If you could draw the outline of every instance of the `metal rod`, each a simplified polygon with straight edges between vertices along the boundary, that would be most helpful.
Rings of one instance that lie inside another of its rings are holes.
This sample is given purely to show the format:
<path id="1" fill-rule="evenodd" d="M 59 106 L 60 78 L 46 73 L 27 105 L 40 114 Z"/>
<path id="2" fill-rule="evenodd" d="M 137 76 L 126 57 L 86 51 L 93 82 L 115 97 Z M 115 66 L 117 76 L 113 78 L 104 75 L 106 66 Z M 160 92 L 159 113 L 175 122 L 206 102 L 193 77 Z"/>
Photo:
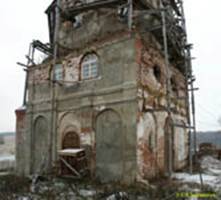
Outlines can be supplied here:
<path id="1" fill-rule="evenodd" d="M 26 64 L 22 64 L 24 63 L 17 62 L 16 64 L 26 68 L 29 66 Z"/>
<path id="2" fill-rule="evenodd" d="M 195 110 L 195 99 L 194 92 L 196 89 L 196 87 L 195 89 L 192 81 L 190 84 L 190 90 L 189 90 L 191 94 L 191 102 L 192 110 L 191 108 L 192 112 L 192 121 L 194 129 L 193 132 L 194 136 L 193 137 L 193 144 L 194 150 L 195 160 L 195 164 L 197 160 L 196 161 L 197 150 L 197 146 L 196 131 L 196 125 Z M 190 75 L 192 78 L 192 65 L 191 61 L 189 61 Z M 187 51 L 187 52 L 189 56 L 191 55 L 190 50 L 189 48 Z"/>
<path id="3" fill-rule="evenodd" d="M 25 106 L 27 102 L 25 101 L 27 101 L 27 97 L 28 83 L 28 71 L 27 69 L 25 76 L 25 80 L 24 91 L 23 102 L 23 106 Z M 32 42 L 29 46 L 28 55 L 29 58 L 32 52 Z M 26 67 L 29 66 L 30 62 L 30 61 L 28 58 L 27 61 Z M 17 64 L 23 66 L 23 64 L 18 62 Z"/>
<path id="4" fill-rule="evenodd" d="M 177 127 L 189 129 L 194 129 L 194 127 L 192 126 L 188 126 L 180 124 L 175 124 L 175 123 L 172 125 Z"/>
<path id="5" fill-rule="evenodd" d="M 187 49 L 183 49 L 184 54 L 185 58 L 185 76 L 186 94 L 186 109 L 187 115 L 186 113 L 187 118 L 187 122 L 189 125 L 189 126 L 193 125 L 191 123 L 190 101 L 189 86 L 189 78 L 190 74 L 189 69 L 189 60 L 190 60 L 186 50 Z M 182 0 L 179 0 L 178 2 L 180 10 L 181 20 L 181 26 L 183 30 L 185 33 L 185 37 L 184 37 L 182 46 L 184 47 L 187 46 L 186 29 L 186 24 L 184 16 L 184 12 Z M 189 150 L 189 173 L 192 174 L 193 170 L 192 153 L 192 142 L 191 138 L 192 133 L 191 130 L 188 130 Z"/>
<path id="6" fill-rule="evenodd" d="M 191 104 L 192 116 L 193 136 L 193 141 L 195 158 L 195 162 L 196 164 L 198 160 L 197 156 L 196 145 L 197 140 L 196 133 L 196 123 L 195 106 L 195 102 L 194 89 L 195 91 L 193 84 L 192 65 L 191 59 L 188 58 L 192 58 L 191 53 L 191 45 L 188 45 L 187 38 L 186 36 L 184 42 L 185 43 L 184 46 L 187 46 L 186 53 L 186 57 L 185 61 L 186 67 L 186 75 L 187 99 L 188 97 L 187 102 L 188 108 L 187 112 L 189 113 L 189 117 L 188 118 L 190 126 L 191 126 L 191 122 L 189 100 L 189 93 L 188 89 L 189 89 L 188 85 L 190 84 L 190 88 Z M 193 167 L 192 153 L 192 149 L 191 132 L 189 132 L 189 155 L 190 169 L 190 173 L 192 173 Z M 183 2 L 182 0 L 178 0 L 179 5 L 180 4 L 179 8 L 180 7 L 182 19 L 182 27 L 186 34 L 186 22 L 184 13 Z M 203 179 L 201 171 L 201 167 L 200 166 L 199 172 L 201 187 L 202 190 L 204 188 Z M 191 81 L 189 83 L 189 79 L 190 77 Z"/>
<path id="7" fill-rule="evenodd" d="M 27 58 L 32 65 L 36 65 L 33 59 L 29 57 L 29 55 L 24 56 Z"/>

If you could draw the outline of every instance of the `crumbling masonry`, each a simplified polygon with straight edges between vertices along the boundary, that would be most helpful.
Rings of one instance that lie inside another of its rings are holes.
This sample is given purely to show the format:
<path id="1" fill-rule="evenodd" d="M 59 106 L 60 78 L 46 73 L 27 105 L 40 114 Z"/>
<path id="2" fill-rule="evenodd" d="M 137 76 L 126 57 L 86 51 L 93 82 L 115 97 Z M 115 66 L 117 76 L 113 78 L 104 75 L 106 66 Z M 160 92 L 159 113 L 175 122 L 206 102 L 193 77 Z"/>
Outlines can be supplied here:
<path id="1" fill-rule="evenodd" d="M 189 46 L 186 42 L 185 22 L 181 0 L 128 0 L 60 0 L 52 2 L 46 12 L 49 21 L 50 44 L 46 45 L 37 40 L 32 43 L 27 65 L 25 65 L 27 76 L 24 101 L 24 106 L 16 111 L 17 119 L 16 161 L 18 174 L 25 175 L 50 171 L 58 166 L 58 152 L 63 149 L 76 149 L 81 148 L 85 150 L 89 175 L 93 179 L 98 179 L 104 182 L 115 181 L 126 183 L 145 180 L 162 175 L 168 175 L 173 171 L 184 167 L 188 162 L 188 150 L 189 144 L 188 128 L 190 124 L 188 94 L 188 84 L 191 77 L 191 71 L 188 60 L 189 52 Z M 34 60 L 34 52 L 37 49 L 49 56 L 40 64 L 36 64 Z"/>

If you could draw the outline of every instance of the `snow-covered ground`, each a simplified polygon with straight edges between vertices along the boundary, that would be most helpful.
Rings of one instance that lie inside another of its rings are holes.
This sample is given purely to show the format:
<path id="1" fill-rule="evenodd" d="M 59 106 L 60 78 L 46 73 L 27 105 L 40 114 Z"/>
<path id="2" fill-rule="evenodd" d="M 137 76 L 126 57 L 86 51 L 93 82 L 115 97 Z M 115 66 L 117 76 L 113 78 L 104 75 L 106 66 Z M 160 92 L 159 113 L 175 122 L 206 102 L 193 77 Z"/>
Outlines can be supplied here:
<path id="1" fill-rule="evenodd" d="M 1 156 L 0 159 L 0 171 L 6 171 L 14 169 L 15 165 L 15 156 L 13 155 L 4 155 L 6 156 Z"/>
<path id="2" fill-rule="evenodd" d="M 14 169 L 15 165 L 15 135 L 13 134 L 1 134 L 0 132 L 0 136 L 2 137 L 2 143 L 0 145 L 0 171 L 8 171 Z"/>
<path id="3" fill-rule="evenodd" d="M 203 184 L 212 188 L 216 191 L 220 191 L 221 189 L 221 161 L 216 159 L 211 156 L 205 156 L 200 160 L 202 172 L 202 176 Z M 199 172 L 198 174 L 180 173 L 174 173 L 172 177 L 184 183 L 193 183 L 200 184 L 201 182 Z"/>

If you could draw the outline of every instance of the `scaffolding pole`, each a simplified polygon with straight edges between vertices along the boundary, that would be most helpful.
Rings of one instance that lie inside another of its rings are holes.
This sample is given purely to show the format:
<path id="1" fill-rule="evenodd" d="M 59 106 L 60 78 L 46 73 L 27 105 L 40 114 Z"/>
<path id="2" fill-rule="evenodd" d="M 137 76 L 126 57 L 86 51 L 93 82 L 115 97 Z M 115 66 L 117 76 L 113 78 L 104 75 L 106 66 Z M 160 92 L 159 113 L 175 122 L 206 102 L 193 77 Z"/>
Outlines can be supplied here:
<path id="1" fill-rule="evenodd" d="M 27 102 L 27 97 L 28 83 L 28 70 L 26 70 L 25 79 L 24 93 L 23 100 L 23 106 L 26 106 Z M 30 57 L 32 52 L 32 42 L 29 46 L 28 55 L 28 57 Z M 27 61 L 26 67 L 28 67 L 30 63 L 30 61 L 28 58 Z"/>
<path id="2" fill-rule="evenodd" d="M 128 14 L 128 27 L 131 34 L 132 29 L 133 19 L 133 0 L 128 0 L 128 7 L 129 5 Z"/>
<path id="3" fill-rule="evenodd" d="M 172 119 L 171 112 L 171 106 L 170 87 L 170 77 L 169 62 L 168 43 L 167 35 L 167 31 L 166 12 L 165 8 L 161 0 L 161 9 L 162 27 L 163 40 L 164 50 L 164 54 L 166 70 L 166 89 L 167 107 L 167 111 L 170 122 L 169 127 L 171 128 L 171 132 L 169 134 L 169 154 L 168 159 L 169 157 L 168 166 L 168 172 L 169 178 L 172 174 L 173 170 L 173 161 L 172 163 L 173 157 L 172 137 L 173 133 L 173 125 L 171 119 Z"/>
<path id="4" fill-rule="evenodd" d="M 192 134 L 193 132 L 193 141 L 192 143 L 191 130 L 189 133 L 189 170 L 192 175 L 193 169 L 193 162 L 192 145 L 193 142 L 194 158 L 194 160 L 196 164 L 198 164 L 197 151 L 197 145 L 196 126 L 196 120 L 195 101 L 195 95 L 194 93 L 195 89 L 193 83 L 193 74 L 191 56 L 191 48 L 192 46 L 188 44 L 187 37 L 186 23 L 183 6 L 183 1 L 181 0 L 177 0 L 178 7 L 180 10 L 180 14 L 182 18 L 181 23 L 182 23 L 182 27 L 185 33 L 184 42 L 183 46 L 185 47 L 184 56 L 185 54 L 185 58 L 186 78 L 187 98 L 186 102 L 188 106 L 187 108 L 189 125 L 193 127 Z M 202 175 L 201 171 L 201 167 L 199 170 L 200 181 L 201 185 L 201 189 L 205 188 L 204 187 Z M 190 104 L 191 106 L 188 105 Z"/>
<path id="5" fill-rule="evenodd" d="M 57 0 L 55 9 L 56 14 L 55 25 L 54 39 L 53 56 L 53 61 L 52 74 L 51 89 L 52 87 L 51 94 L 51 127 L 49 143 L 49 167 L 51 170 L 52 166 L 52 161 L 56 159 L 56 155 L 53 154 L 53 152 L 57 152 L 55 151 L 57 150 L 52 148 L 56 148 L 56 123 L 56 114 L 57 116 L 56 107 L 56 84 L 54 80 L 55 78 L 55 70 L 57 62 L 58 52 L 58 45 L 60 22 L 60 0 Z"/>

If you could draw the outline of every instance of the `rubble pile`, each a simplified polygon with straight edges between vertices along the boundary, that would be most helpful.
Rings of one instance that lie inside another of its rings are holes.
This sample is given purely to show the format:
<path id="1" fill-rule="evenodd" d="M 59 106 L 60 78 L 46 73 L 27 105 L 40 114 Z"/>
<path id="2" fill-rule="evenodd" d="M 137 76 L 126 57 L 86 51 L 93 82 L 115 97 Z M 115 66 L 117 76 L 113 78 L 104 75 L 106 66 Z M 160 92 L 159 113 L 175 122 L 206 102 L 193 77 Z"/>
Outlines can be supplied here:
<path id="1" fill-rule="evenodd" d="M 29 178 L 20 178 L 13 175 L 5 175 L 5 174 L 0 177 L 0 199 L 7 200 L 132 200 L 136 199 L 141 200 L 150 200 L 148 193 L 135 191 L 125 191 L 118 189 L 114 186 L 110 184 L 105 186 L 99 185 L 94 184 L 96 183 L 91 184 L 87 182 L 77 180 L 60 178 L 48 178 L 41 176 L 33 176 Z"/>
<path id="2" fill-rule="evenodd" d="M 87 180 L 77 180 L 72 178 L 56 177 L 46 177 L 37 175 L 29 178 L 23 178 L 12 175 L 5 175 L 7 174 L 0 175 L 0 199 L 7 200 L 150 200 L 175 199 L 178 192 L 189 192 L 195 194 L 207 191 L 216 194 L 218 199 L 221 199 L 221 162 L 214 157 L 206 155 L 200 159 L 200 166 L 204 189 L 203 191 L 202 188 L 201 181 L 199 173 L 192 174 L 186 173 L 174 173 L 172 177 L 174 180 L 166 179 L 158 179 L 154 182 L 148 183 L 146 185 L 137 183 L 133 186 L 123 186 L 117 183 L 105 184 L 98 183 Z"/>

